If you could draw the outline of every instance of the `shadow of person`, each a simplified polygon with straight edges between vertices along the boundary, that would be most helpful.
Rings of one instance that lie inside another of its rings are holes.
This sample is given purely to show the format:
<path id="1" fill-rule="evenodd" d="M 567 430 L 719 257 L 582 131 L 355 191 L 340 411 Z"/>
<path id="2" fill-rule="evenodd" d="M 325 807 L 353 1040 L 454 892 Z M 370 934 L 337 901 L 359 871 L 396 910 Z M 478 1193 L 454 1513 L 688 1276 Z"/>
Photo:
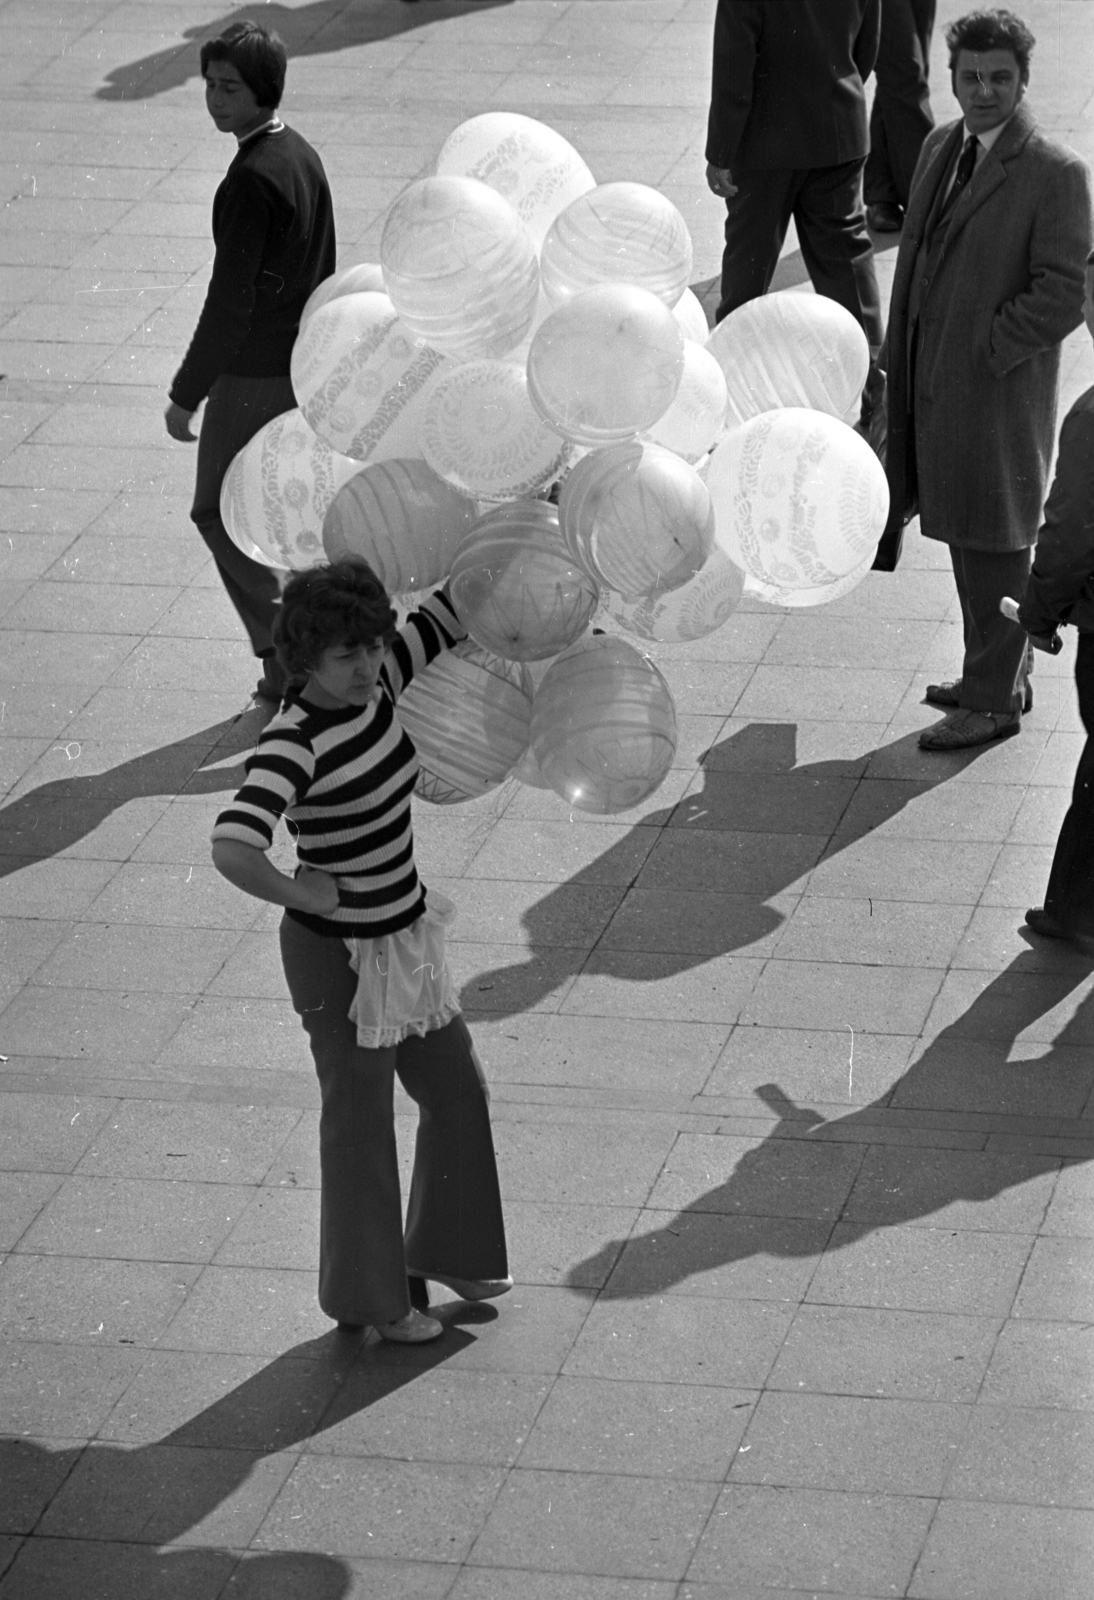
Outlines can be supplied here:
<path id="1" fill-rule="evenodd" d="M 921 760 L 914 733 L 883 747 L 887 781 L 870 785 L 869 804 L 853 804 L 878 749 L 854 758 L 796 765 L 796 726 L 789 723 L 752 723 L 709 749 L 700 760 L 704 787 L 675 805 L 642 817 L 633 830 L 529 908 L 521 920 L 528 937 L 527 958 L 519 964 L 482 971 L 467 981 L 460 996 L 464 1009 L 497 1018 L 534 1009 L 565 979 L 578 973 L 643 981 L 636 971 L 636 952 L 646 952 L 658 964 L 658 976 L 673 976 L 760 941 L 785 919 L 769 902 L 823 858 L 832 857 L 899 813 L 908 803 L 956 774 L 980 753 L 973 749 L 928 765 Z M 710 887 L 705 876 L 713 856 L 723 868 L 733 852 L 734 891 L 724 894 L 713 924 L 704 924 L 705 947 L 684 948 L 673 930 L 652 944 L 669 890 Z M 559 930 L 572 926 L 572 886 L 628 885 L 626 894 L 592 950 L 564 947 Z M 688 870 L 686 833 L 708 839 L 710 854 L 689 866 L 695 883 L 678 876 Z M 664 832 L 646 859 L 636 856 L 635 841 L 650 840 L 656 828 Z"/>
<path id="2" fill-rule="evenodd" d="M 370 1333 L 364 1341 L 334 1332 L 298 1345 L 160 1439 L 133 1449 L 96 1440 L 81 1448 L 52 1450 L 29 1438 L 0 1438 L 0 1483 L 4 1484 L 4 1532 L 29 1535 L 4 1579 L 12 1593 L 47 1596 L 52 1600 L 116 1600 L 122 1595 L 149 1600 L 216 1600 L 342 1600 L 353 1584 L 347 1564 L 328 1555 L 299 1550 L 238 1554 L 250 1541 L 272 1496 L 268 1479 L 251 1506 L 245 1490 L 268 1456 L 293 1449 L 367 1410 L 475 1343 L 464 1327 L 496 1319 L 496 1311 L 454 1303 L 433 1310 L 447 1324 L 444 1338 L 424 1346 L 394 1348 Z M 226 1548 L 194 1544 L 194 1532 L 241 1490 L 239 1508 L 223 1512 Z M 170 1411 L 173 1401 L 167 1379 L 156 1403 Z"/>
<path id="3" fill-rule="evenodd" d="M 432 0 L 427 6 L 406 5 L 403 0 L 316 0 L 296 7 L 271 0 L 256 5 L 240 7 L 220 17 L 185 29 L 180 43 L 117 67 L 107 74 L 105 84 L 96 91 L 97 99 L 126 101 L 145 99 L 177 87 L 200 74 L 198 47 L 203 40 L 219 36 L 231 23 L 253 19 L 282 38 L 290 58 L 319 54 L 330 54 L 382 40 L 436 21 L 510 3 L 514 0 Z"/>
<path id="4" fill-rule="evenodd" d="M 26 792 L 0 808 L 0 877 L 65 850 L 98 828 L 115 811 L 133 799 L 164 795 L 215 793 L 239 788 L 244 776 L 242 760 L 233 763 L 231 757 L 249 754 L 273 711 L 257 707 L 169 745 L 158 747 L 97 774 L 80 775 L 78 754 L 71 773 Z"/>
<path id="5" fill-rule="evenodd" d="M 780 1118 L 761 1143 L 717 1135 L 702 1138 L 702 1153 L 677 1146 L 660 1181 L 667 1214 L 660 1226 L 625 1240 L 615 1239 L 569 1270 L 568 1287 L 585 1294 L 598 1281 L 612 1297 L 639 1298 L 660 1294 L 697 1274 L 710 1273 L 755 1256 L 802 1257 L 846 1247 L 879 1230 L 919 1221 L 955 1206 L 959 1211 L 939 1227 L 976 1225 L 961 1207 L 982 1205 L 1060 1169 L 1061 1157 L 1018 1139 L 986 1149 L 986 1120 L 998 1116 L 1044 1116 L 1049 1105 L 1078 1117 L 1094 1086 L 1094 1065 L 1089 1048 L 1094 1032 L 1094 991 L 1082 998 L 1067 1023 L 1036 1059 L 1010 1060 L 1017 1039 L 1064 1002 L 1090 976 L 1091 961 L 1063 950 L 1055 966 L 1045 971 L 1043 953 L 1028 951 L 1017 957 L 877 1100 L 832 1119 L 795 1103 L 774 1083 L 758 1085 L 755 1092 Z M 672 1190 L 689 1186 L 701 1163 L 729 1168 L 726 1178 L 672 1212 Z M 931 1132 L 944 1112 L 966 1113 L 944 1126 L 932 1144 Z M 1034 1231 L 1036 1223 L 1013 1212 L 1014 1232 Z M 1048 1196 L 1030 1197 L 1035 1210 Z"/>

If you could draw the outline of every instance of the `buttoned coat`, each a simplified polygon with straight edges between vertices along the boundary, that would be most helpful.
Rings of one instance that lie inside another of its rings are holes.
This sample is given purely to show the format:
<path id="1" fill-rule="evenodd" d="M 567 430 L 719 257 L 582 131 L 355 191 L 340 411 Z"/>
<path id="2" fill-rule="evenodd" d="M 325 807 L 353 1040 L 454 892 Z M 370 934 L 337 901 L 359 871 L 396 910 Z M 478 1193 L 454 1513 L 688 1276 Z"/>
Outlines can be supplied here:
<path id="1" fill-rule="evenodd" d="M 952 122 L 929 135 L 917 164 L 895 271 L 883 365 L 887 365 L 889 518 L 876 565 L 893 566 L 915 474 L 923 535 L 960 547 L 991 552 L 1015 551 L 1034 543 L 1046 491 L 1054 438 L 1061 342 L 1082 320 L 1084 265 L 1091 246 L 1091 206 L 1088 172 L 1080 157 L 1039 131 L 1032 113 L 1021 103 L 955 203 L 941 251 L 924 283 L 926 232 L 939 191 L 954 166 L 964 124 Z M 915 289 L 920 300 L 913 375 L 909 371 L 910 303 Z"/>

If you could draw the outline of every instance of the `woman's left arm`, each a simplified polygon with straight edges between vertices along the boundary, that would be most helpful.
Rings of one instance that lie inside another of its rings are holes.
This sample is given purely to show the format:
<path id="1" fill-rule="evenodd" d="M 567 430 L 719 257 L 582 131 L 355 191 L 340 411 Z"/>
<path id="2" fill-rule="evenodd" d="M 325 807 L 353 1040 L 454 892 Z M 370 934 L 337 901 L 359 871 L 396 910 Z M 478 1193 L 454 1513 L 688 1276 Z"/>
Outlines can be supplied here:
<path id="1" fill-rule="evenodd" d="M 409 616 L 406 624 L 400 629 L 387 654 L 382 672 L 393 698 L 397 700 L 416 674 L 442 653 L 469 638 L 456 613 L 446 585 L 431 595 Z"/>

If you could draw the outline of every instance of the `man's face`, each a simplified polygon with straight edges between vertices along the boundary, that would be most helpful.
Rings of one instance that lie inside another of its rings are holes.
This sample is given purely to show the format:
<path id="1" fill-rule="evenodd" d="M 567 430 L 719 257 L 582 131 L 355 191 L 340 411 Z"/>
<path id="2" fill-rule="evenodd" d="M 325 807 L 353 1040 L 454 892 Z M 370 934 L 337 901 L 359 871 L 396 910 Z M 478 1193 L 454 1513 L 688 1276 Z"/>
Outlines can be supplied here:
<path id="1" fill-rule="evenodd" d="M 997 49 L 983 52 L 960 50 L 952 76 L 953 91 L 960 104 L 969 133 L 978 135 L 990 131 L 1009 118 L 1024 95 L 1025 89 L 1016 57 L 1011 50 Z"/>
<path id="2" fill-rule="evenodd" d="M 208 62 L 205 77 L 205 88 L 207 109 L 219 131 L 242 136 L 260 126 L 270 118 L 270 110 L 259 105 L 254 93 L 244 81 L 234 65 L 226 60 L 213 60 Z"/>

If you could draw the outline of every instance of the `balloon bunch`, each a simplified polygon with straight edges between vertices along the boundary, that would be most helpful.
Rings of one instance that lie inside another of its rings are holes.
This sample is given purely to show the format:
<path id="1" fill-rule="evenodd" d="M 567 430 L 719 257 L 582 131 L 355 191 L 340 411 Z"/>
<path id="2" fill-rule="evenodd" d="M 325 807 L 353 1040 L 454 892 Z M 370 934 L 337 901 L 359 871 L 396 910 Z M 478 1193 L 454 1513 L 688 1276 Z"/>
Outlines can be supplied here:
<path id="1" fill-rule="evenodd" d="M 778 604 L 819 604 L 859 574 L 879 512 L 876 457 L 840 418 L 864 383 L 865 336 L 841 308 L 800 295 L 775 295 L 736 311 L 708 338 L 705 314 L 688 287 L 693 249 L 683 217 L 663 195 L 639 183 L 597 184 L 581 157 L 555 130 L 521 115 L 491 112 L 461 124 L 441 148 L 434 175 L 410 184 L 386 215 L 378 264 L 355 265 L 319 286 L 305 308 L 290 367 L 298 409 L 272 421 L 237 456 L 225 477 L 220 506 L 227 530 L 248 555 L 286 569 L 355 555 L 367 560 L 393 594 L 427 590 L 444 580 L 472 641 L 425 671 L 402 699 L 403 717 L 420 751 L 425 797 L 446 802 L 485 793 L 512 772 L 552 788 L 575 807 L 604 814 L 638 804 L 662 782 L 676 751 L 675 709 L 665 680 L 646 654 L 617 635 L 588 631 L 596 614 L 641 639 L 666 643 L 699 638 L 727 622 L 747 579 Z"/>

